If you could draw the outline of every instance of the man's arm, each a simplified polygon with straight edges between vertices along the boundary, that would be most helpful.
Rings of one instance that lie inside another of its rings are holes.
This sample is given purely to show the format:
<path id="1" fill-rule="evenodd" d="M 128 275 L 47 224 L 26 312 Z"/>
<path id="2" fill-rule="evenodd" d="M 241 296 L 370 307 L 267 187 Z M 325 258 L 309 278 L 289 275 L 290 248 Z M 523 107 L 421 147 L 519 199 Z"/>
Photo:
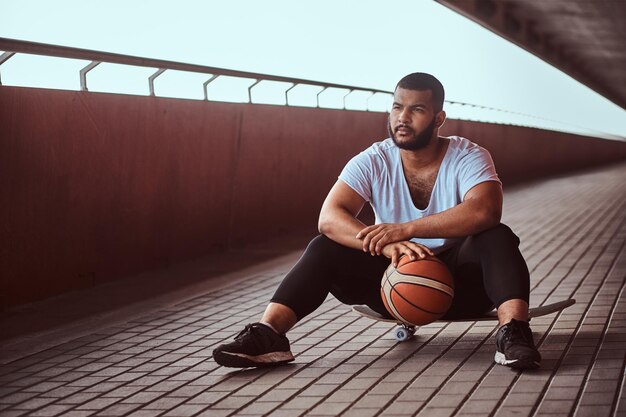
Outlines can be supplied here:
<path id="1" fill-rule="evenodd" d="M 322 207 L 318 224 L 319 232 L 340 244 L 355 249 L 364 250 L 362 240 L 357 238 L 357 234 L 366 227 L 363 223 L 356 218 L 366 202 L 362 197 L 342 180 L 338 180 L 329 193 Z M 423 258 L 433 254 L 431 250 L 419 244 L 407 241 L 396 241 L 386 245 L 379 253 L 389 258 L 396 266 L 399 259 L 404 254 L 412 259 Z"/>
<path id="2" fill-rule="evenodd" d="M 341 180 L 338 180 L 331 189 L 322 206 L 319 218 L 318 225 L 319 232 L 325 235 L 336 242 L 348 247 L 356 249 L 362 249 L 362 241 L 355 237 L 358 232 L 367 226 L 356 218 L 366 202 L 360 195 L 349 186 Z"/>
<path id="3" fill-rule="evenodd" d="M 503 197 L 501 184 L 492 180 L 478 184 L 467 192 L 462 203 L 445 211 L 409 222 L 400 224 L 382 224 L 366 227 L 359 232 L 356 237 L 362 239 L 361 248 L 373 254 L 381 254 L 384 247 L 389 243 L 408 240 L 414 237 L 427 238 L 446 238 L 470 236 L 498 225 L 501 218 Z"/>

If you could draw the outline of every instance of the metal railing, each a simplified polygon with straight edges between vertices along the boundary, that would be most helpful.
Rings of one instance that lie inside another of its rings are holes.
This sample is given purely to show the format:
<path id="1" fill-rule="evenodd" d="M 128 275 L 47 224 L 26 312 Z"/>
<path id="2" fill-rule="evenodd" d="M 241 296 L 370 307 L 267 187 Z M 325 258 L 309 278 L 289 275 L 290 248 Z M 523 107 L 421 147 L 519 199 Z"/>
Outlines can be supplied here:
<path id="1" fill-rule="evenodd" d="M 263 81 L 271 81 L 282 82 L 292 84 L 284 92 L 287 107 L 289 104 L 289 92 L 298 85 L 304 85 L 322 87 L 316 97 L 317 107 L 320 107 L 320 95 L 330 88 L 349 90 L 343 97 L 343 105 L 346 109 L 346 98 L 356 91 L 369 93 L 366 106 L 369 111 L 369 101 L 375 94 L 392 95 L 391 91 L 296 78 L 227 69 L 165 60 L 155 59 L 69 47 L 3 38 L 0 38 L 0 51 L 7 51 L 0 56 L 0 66 L 17 53 L 22 53 L 92 61 L 79 71 L 80 89 L 88 92 L 87 74 L 96 67 L 103 62 L 133 66 L 157 68 L 159 69 L 148 78 L 148 86 L 150 95 L 155 96 L 154 81 L 167 70 L 174 70 L 206 74 L 211 76 L 203 83 L 204 99 L 209 101 L 208 88 L 209 84 L 215 81 L 218 77 L 226 76 L 251 79 L 255 81 L 248 88 L 248 102 L 253 103 L 251 91 Z"/>
<path id="2" fill-rule="evenodd" d="M 365 105 L 366 111 L 370 111 L 370 100 L 376 95 L 383 95 L 389 98 L 393 96 L 392 91 L 334 83 L 227 69 L 215 67 L 112 53 L 85 49 L 4 38 L 0 37 L 0 51 L 5 51 L 0 57 L 0 66 L 16 54 L 20 53 L 91 61 L 88 65 L 81 69 L 79 73 L 81 91 L 88 91 L 87 74 L 101 63 L 121 64 L 131 66 L 157 68 L 157 71 L 148 77 L 149 95 L 155 96 L 154 81 L 167 70 L 175 70 L 211 75 L 202 85 L 205 100 L 209 100 L 208 86 L 220 77 L 225 76 L 254 80 L 247 90 L 248 103 L 254 103 L 252 99 L 252 90 L 264 81 L 272 81 L 292 84 L 284 91 L 285 105 L 290 106 L 289 93 L 296 87 L 302 85 L 320 87 L 321 89 L 316 96 L 316 107 L 320 108 L 320 95 L 329 89 L 339 89 L 348 91 L 343 97 L 343 109 L 346 109 L 346 100 L 353 92 L 362 92 L 369 93 Z M 611 139 L 624 140 L 624 137 L 614 135 L 570 123 L 566 123 L 548 118 L 482 105 L 450 100 L 445 100 L 449 105 L 478 110 L 486 113 L 495 112 L 511 119 L 540 121 L 538 123 L 518 122 L 502 122 L 461 116 L 456 119 L 485 121 L 493 123 L 515 125 L 586 134 Z"/>

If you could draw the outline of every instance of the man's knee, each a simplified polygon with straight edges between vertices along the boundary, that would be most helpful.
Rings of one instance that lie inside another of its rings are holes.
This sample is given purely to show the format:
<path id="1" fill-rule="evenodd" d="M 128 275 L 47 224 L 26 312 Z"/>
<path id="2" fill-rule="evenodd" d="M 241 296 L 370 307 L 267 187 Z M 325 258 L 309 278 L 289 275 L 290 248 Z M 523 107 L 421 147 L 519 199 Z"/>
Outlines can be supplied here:
<path id="1" fill-rule="evenodd" d="M 326 254 L 332 253 L 336 251 L 339 244 L 324 235 L 320 234 L 311 240 L 308 245 L 305 251 L 310 254 L 315 255 L 320 255 L 324 256 Z"/>
<path id="2" fill-rule="evenodd" d="M 517 247 L 519 245 L 520 241 L 519 237 L 506 225 L 501 223 L 490 229 L 484 231 L 474 236 L 474 238 L 480 245 L 512 245 Z"/>
<path id="3" fill-rule="evenodd" d="M 353 252 L 359 252 L 342 245 L 332 240 L 326 236 L 320 234 L 310 241 L 300 261 L 306 262 L 307 268 L 313 268 L 319 272 L 320 268 L 325 269 L 332 267 L 343 260 L 350 259 L 350 256 L 354 256 Z"/>

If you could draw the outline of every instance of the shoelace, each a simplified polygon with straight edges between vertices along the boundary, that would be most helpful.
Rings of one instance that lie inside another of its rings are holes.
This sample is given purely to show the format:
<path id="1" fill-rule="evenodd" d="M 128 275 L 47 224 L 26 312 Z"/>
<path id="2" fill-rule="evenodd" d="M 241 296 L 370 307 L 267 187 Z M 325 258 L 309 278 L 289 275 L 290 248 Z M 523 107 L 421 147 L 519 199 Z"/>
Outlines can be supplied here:
<path id="1" fill-rule="evenodd" d="M 503 336 L 503 340 L 505 344 L 511 343 L 527 345 L 531 344 L 525 334 L 523 330 L 518 325 L 513 324 L 504 328 Z"/>
<path id="2" fill-rule="evenodd" d="M 247 324 L 242 331 L 241 331 L 235 336 L 235 340 L 239 340 L 244 338 L 248 333 L 252 333 L 254 330 L 254 328 L 252 324 Z"/>
<path id="3" fill-rule="evenodd" d="M 241 345 L 250 343 L 257 348 L 267 348 L 273 344 L 272 340 L 269 338 L 267 334 L 262 331 L 262 327 L 253 324 L 249 324 L 235 337 L 235 341 Z"/>

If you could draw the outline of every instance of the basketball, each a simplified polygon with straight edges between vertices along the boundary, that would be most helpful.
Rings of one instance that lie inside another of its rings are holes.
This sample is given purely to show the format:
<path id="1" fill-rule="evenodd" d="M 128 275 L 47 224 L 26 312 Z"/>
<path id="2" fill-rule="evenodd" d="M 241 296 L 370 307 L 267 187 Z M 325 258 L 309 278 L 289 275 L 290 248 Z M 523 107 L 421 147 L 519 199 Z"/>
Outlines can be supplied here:
<path id="1" fill-rule="evenodd" d="M 429 257 L 413 261 L 408 256 L 403 256 L 398 263 L 397 269 L 391 264 L 384 273 L 381 284 L 381 295 L 386 308 L 391 315 L 400 322 L 410 325 L 426 325 L 442 317 L 450 308 L 454 294 L 454 283 L 452 275 L 445 264 L 436 257 Z"/>

